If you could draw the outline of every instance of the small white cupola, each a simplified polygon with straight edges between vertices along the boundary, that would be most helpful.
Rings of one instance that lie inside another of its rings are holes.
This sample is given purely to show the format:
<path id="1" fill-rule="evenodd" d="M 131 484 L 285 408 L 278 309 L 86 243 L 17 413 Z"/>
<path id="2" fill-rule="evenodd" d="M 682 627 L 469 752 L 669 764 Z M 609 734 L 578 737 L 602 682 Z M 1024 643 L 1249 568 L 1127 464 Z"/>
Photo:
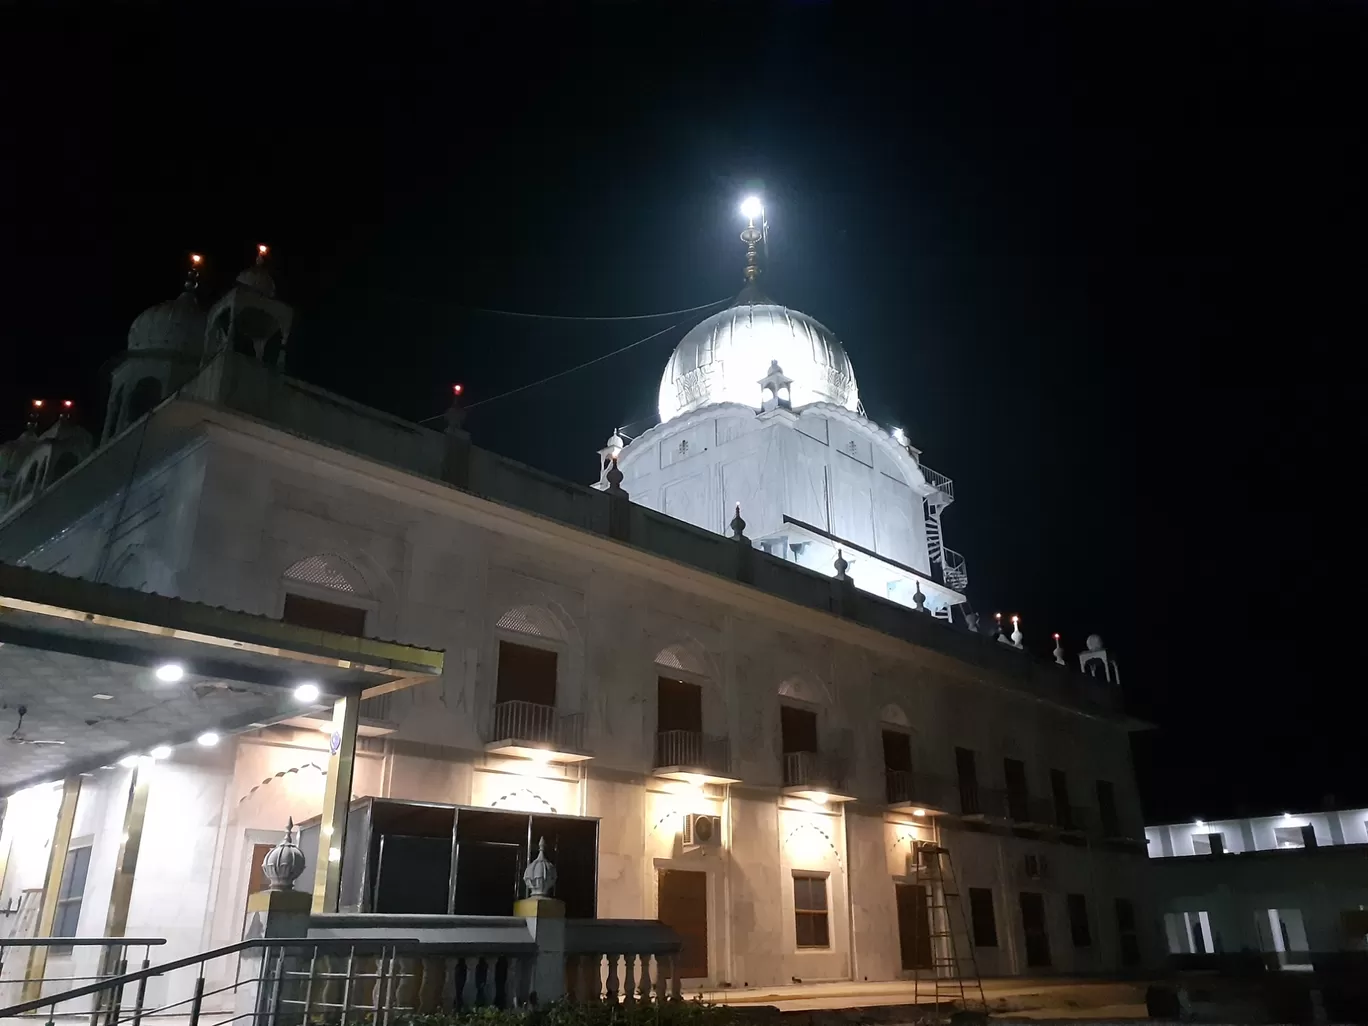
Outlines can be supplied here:
<path id="1" fill-rule="evenodd" d="M 761 411 L 769 411 L 780 408 L 791 409 L 791 391 L 792 379 L 785 375 L 777 360 L 772 360 L 765 376 L 758 381 L 761 387 Z"/>

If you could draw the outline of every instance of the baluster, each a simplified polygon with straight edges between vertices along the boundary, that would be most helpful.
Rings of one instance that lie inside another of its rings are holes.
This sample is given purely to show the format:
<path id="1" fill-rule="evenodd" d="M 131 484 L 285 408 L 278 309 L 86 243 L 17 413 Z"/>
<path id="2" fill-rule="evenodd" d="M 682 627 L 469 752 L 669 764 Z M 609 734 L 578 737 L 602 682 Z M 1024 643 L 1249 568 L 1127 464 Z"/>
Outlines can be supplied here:
<path id="1" fill-rule="evenodd" d="M 681 985 L 679 973 L 679 958 L 677 953 L 672 953 L 669 957 L 670 972 L 671 978 L 671 996 L 673 1000 L 680 1001 L 681 993 Z"/>
<path id="2" fill-rule="evenodd" d="M 519 990 L 518 992 L 521 963 L 520 956 L 512 954 L 507 957 L 504 993 L 504 1008 L 513 1009 L 520 1007 Z"/>
<path id="3" fill-rule="evenodd" d="M 625 961 L 623 985 L 624 1004 L 630 1006 L 635 1004 L 635 981 L 634 972 L 636 957 L 635 953 L 627 952 L 624 957 Z"/>
<path id="4" fill-rule="evenodd" d="M 640 991 L 642 1003 L 648 1005 L 651 1001 L 651 992 L 652 984 L 650 968 L 651 956 L 649 953 L 644 953 L 641 957 L 641 970 Z"/>
<path id="5" fill-rule="evenodd" d="M 476 977 L 478 961 L 478 957 L 464 957 L 459 960 L 465 971 L 465 977 L 460 994 L 460 1005 L 462 1011 L 469 1011 L 475 1007 L 476 999 Z"/>
<path id="6" fill-rule="evenodd" d="M 619 980 L 617 968 L 619 955 L 610 953 L 606 955 L 608 965 L 607 969 L 605 995 L 607 1003 L 616 1004 L 618 1000 L 618 992 Z"/>

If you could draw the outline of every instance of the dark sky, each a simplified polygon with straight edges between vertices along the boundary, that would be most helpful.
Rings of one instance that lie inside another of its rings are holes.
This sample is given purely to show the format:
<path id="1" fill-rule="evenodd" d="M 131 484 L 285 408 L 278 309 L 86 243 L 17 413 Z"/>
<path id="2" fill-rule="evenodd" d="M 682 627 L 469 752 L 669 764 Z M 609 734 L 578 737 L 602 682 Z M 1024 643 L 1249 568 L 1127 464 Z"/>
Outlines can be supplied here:
<path id="1" fill-rule="evenodd" d="M 299 309 L 290 373 L 413 419 L 439 412 L 454 379 L 477 401 L 581 362 L 674 322 L 513 321 L 477 309 L 618 316 L 695 306 L 737 291 L 743 259 L 736 206 L 750 181 L 763 182 L 773 230 L 766 291 L 825 322 L 846 342 L 870 416 L 904 426 L 930 466 L 955 478 L 958 501 L 945 516 L 947 542 L 967 555 L 975 606 L 1021 613 L 1030 645 L 1046 652 L 1057 628 L 1073 652 L 1091 630 L 1103 633 L 1121 663 L 1128 706 L 1160 727 L 1135 739 L 1136 763 L 1152 819 L 1365 800 L 1362 619 L 1345 584 L 1356 571 L 1365 306 L 1365 78 L 1368 8 L 1361 4 L 950 4 L 868 5 L 639 5 L 403 8 L 233 6 L 204 21 L 149 5 L 2 16 L 0 75 L 6 101 L 0 184 L 4 370 L 0 375 L 0 428 L 16 433 L 29 396 L 74 397 L 93 428 L 104 400 L 100 370 L 141 308 L 176 294 L 187 252 L 206 253 L 208 299 L 267 241 L 282 294 Z M 595 451 L 614 427 L 650 415 L 666 354 L 694 317 L 673 331 L 596 367 L 474 410 L 469 424 L 478 443 L 581 482 L 595 478 Z"/>

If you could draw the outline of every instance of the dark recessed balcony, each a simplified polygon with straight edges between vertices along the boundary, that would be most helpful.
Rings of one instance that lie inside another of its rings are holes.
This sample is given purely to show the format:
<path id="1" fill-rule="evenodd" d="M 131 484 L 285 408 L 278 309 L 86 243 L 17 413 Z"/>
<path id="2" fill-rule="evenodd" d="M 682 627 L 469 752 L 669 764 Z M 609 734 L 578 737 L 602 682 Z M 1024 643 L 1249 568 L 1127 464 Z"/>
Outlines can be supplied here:
<path id="1" fill-rule="evenodd" d="M 854 800 L 854 796 L 845 792 L 846 776 L 844 761 L 834 758 L 830 753 L 818 752 L 786 752 L 783 756 L 783 773 L 784 793 L 796 797 L 802 797 L 819 804 Z"/>
<path id="2" fill-rule="evenodd" d="M 891 809 L 909 811 L 915 816 L 936 816 L 951 811 L 951 791 L 948 780 L 929 774 L 918 773 L 908 770 L 885 769 L 886 802 Z"/>
<path id="3" fill-rule="evenodd" d="M 731 775 L 729 743 L 727 737 L 715 737 L 693 730 L 667 730 L 656 733 L 654 771 L 657 776 L 695 783 L 733 783 L 740 779 Z"/>
<path id="4" fill-rule="evenodd" d="M 490 727 L 486 734 L 486 751 L 496 754 L 525 758 L 545 762 L 578 762 L 592 758 L 584 749 L 582 716 L 578 713 L 564 714 L 553 706 L 523 701 L 513 700 L 498 703 L 493 707 Z"/>

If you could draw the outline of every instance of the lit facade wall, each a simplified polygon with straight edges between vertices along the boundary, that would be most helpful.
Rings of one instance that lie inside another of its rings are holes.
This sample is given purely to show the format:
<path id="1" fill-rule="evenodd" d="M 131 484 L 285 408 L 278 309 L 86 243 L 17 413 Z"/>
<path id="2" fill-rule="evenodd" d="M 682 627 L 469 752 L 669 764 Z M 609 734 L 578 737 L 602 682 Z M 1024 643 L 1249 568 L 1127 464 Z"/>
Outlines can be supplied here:
<path id="1" fill-rule="evenodd" d="M 120 565 L 148 567 L 145 585 L 184 598 L 278 617 L 283 609 L 287 569 L 313 555 L 339 556 L 357 574 L 358 588 L 337 600 L 365 606 L 369 634 L 445 650 L 448 668 L 440 681 L 387 696 L 387 735 L 363 739 L 354 794 L 515 809 L 548 809 L 599 818 L 599 915 L 653 918 L 661 870 L 692 868 L 707 874 L 710 981 L 752 986 L 821 979 L 892 979 L 902 975 L 894 897 L 914 839 L 933 837 L 934 825 L 884 808 L 880 719 L 895 706 L 909 725 L 916 772 L 952 779 L 956 745 L 977 751 L 981 787 L 1002 789 L 1004 755 L 1026 762 L 1033 796 L 1048 797 L 1050 768 L 1067 772 L 1077 805 L 1088 805 L 1097 778 L 1114 782 L 1121 819 L 1141 830 L 1124 723 L 1075 712 L 980 680 L 980 674 L 927 650 L 895 657 L 869 643 L 870 631 L 835 621 L 827 634 L 795 629 L 779 603 L 771 616 L 737 608 L 728 582 L 684 586 L 670 575 L 653 577 L 581 544 L 510 528 L 504 516 L 471 516 L 387 477 L 340 469 L 302 449 L 223 436 L 198 442 L 133 484 L 131 493 L 148 498 L 150 515 L 113 555 Z M 172 958 L 236 939 L 241 930 L 253 845 L 276 841 L 288 817 L 307 819 L 320 811 L 326 751 L 321 733 L 276 731 L 223 745 L 212 755 L 179 752 L 156 770 L 128 931 L 172 938 L 162 956 Z M 1080 849 L 1023 838 L 1006 831 L 943 830 L 939 837 L 952 851 L 962 894 L 971 886 L 993 890 L 998 944 L 976 952 L 984 975 L 1024 973 L 1018 893 L 1029 886 L 1046 892 L 1054 971 L 1114 970 L 1119 958 L 1114 899 L 1134 901 L 1145 947 L 1158 941 L 1136 855 L 1095 846 Z M 493 704 L 500 618 L 513 608 L 536 610 L 558 655 L 557 706 L 583 718 L 590 763 L 564 769 L 486 755 L 483 731 Z M 681 660 L 704 689 L 705 730 L 729 737 L 736 786 L 702 791 L 652 776 L 657 675 L 678 673 Z M 844 745 L 852 761 L 854 804 L 823 807 L 781 796 L 780 703 L 791 698 L 817 710 L 823 744 Z M 113 513 L 106 503 L 27 555 L 32 566 L 90 575 Z M 831 941 L 824 950 L 797 950 L 791 882 L 795 871 L 825 876 Z M 723 844 L 687 850 L 680 839 L 683 815 L 704 810 L 723 818 Z M 1070 892 L 1088 896 L 1093 940 L 1088 950 L 1073 950 L 1063 903 Z M 1051 879 L 1027 885 L 1019 873 L 1026 853 L 1049 848 Z M 5 887 L 32 886 L 34 855 Z M 115 786 L 98 791 L 115 806 L 124 800 Z"/>

